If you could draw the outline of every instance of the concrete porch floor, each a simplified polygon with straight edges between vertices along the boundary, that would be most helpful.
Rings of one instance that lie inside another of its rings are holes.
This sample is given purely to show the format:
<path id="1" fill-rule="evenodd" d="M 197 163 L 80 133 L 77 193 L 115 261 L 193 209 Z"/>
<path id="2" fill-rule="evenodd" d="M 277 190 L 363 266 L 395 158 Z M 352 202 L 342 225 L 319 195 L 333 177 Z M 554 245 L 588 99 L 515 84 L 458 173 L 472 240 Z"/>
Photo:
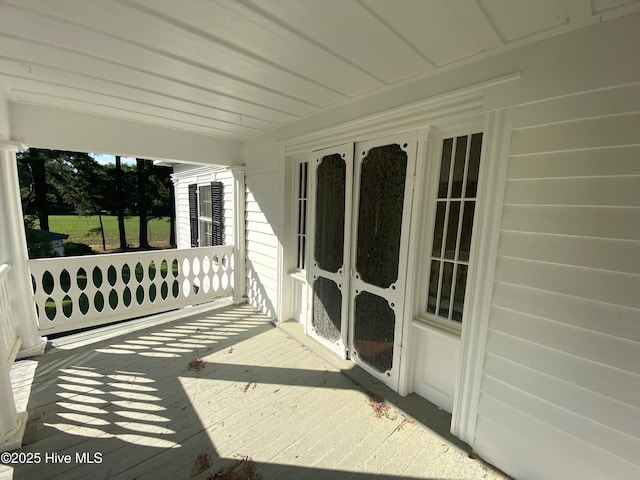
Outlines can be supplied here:
<path id="1" fill-rule="evenodd" d="M 11 373 L 19 410 L 28 409 L 29 420 L 22 448 L 13 453 L 18 463 L 0 465 L 0 479 L 155 479 L 159 478 L 292 479 L 370 479 L 403 478 L 428 479 L 502 479 L 508 477 L 477 459 L 470 458 L 463 444 L 448 434 L 448 415 L 416 396 L 399 397 L 348 362 L 342 362 L 305 339 L 299 324 L 287 323 L 278 328 L 251 307 L 226 305 L 182 310 L 180 314 L 167 314 L 148 320 L 117 325 L 51 341 L 53 346 L 41 357 L 16 362 Z"/>

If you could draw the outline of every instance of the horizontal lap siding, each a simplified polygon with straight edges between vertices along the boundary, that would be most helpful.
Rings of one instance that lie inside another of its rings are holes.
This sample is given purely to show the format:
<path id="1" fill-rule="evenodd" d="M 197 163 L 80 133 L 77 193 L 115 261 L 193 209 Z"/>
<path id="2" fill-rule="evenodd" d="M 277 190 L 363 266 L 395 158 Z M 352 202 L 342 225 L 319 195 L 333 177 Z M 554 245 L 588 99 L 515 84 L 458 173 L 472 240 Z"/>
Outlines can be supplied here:
<path id="1" fill-rule="evenodd" d="M 640 478 L 640 345 L 640 116 L 639 85 L 535 103 L 515 110 L 490 321 L 474 445 L 474 450 L 518 478 Z"/>
<path id="2" fill-rule="evenodd" d="M 274 223 L 278 217 L 277 211 L 278 197 L 278 177 L 277 170 L 268 171 L 260 170 L 260 161 L 256 165 L 248 164 L 246 178 L 246 219 L 247 293 L 250 304 L 272 318 L 276 317 L 278 274 L 278 242 L 274 230 Z"/>

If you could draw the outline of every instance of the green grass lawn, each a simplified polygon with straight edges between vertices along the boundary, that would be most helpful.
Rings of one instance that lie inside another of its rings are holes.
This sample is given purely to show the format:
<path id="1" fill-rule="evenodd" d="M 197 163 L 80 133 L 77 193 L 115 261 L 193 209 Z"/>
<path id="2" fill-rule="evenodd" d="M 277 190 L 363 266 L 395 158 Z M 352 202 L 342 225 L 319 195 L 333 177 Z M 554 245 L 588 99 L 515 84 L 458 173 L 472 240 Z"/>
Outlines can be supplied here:
<path id="1" fill-rule="evenodd" d="M 102 240 L 100 232 L 99 216 L 59 215 L 49 215 L 49 226 L 51 231 L 70 235 L 68 241 L 87 244 L 96 250 L 102 251 Z M 169 217 L 150 220 L 148 224 L 148 235 L 150 246 L 159 247 L 169 247 L 169 229 L 170 225 Z M 105 233 L 107 250 L 119 248 L 119 237 L 117 221 L 117 216 L 106 216 L 102 217 Z M 138 231 L 139 227 L 139 221 L 137 216 L 125 217 L 125 227 L 127 242 L 130 247 L 137 247 L 139 243 Z"/>

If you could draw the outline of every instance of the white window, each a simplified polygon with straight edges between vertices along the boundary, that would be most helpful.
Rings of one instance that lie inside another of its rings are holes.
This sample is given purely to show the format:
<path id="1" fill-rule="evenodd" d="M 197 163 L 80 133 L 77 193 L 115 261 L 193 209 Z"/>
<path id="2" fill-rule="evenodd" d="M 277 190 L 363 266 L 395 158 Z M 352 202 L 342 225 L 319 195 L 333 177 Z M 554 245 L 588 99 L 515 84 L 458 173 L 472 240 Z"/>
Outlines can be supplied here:
<path id="1" fill-rule="evenodd" d="M 190 220 L 191 230 L 191 246 L 216 246 L 224 244 L 224 216 L 223 193 L 223 186 L 222 182 L 211 182 L 210 184 L 197 186 L 196 184 L 189 185 Z"/>
<path id="2" fill-rule="evenodd" d="M 296 268 L 302 270 L 305 268 L 305 259 L 307 240 L 307 215 L 308 193 L 308 162 L 302 162 L 297 165 L 296 179 L 297 183 L 296 193 L 297 191 L 297 213 L 296 222 L 297 226 L 296 235 L 296 250 L 297 254 L 296 261 Z"/>
<path id="3" fill-rule="evenodd" d="M 434 212 L 431 228 L 431 240 L 427 266 L 428 278 L 425 311 L 426 317 L 439 323 L 458 329 L 463 318 L 465 295 L 471 247 L 473 222 L 475 210 L 482 143 L 482 132 L 443 139 L 441 146 L 439 173 L 437 187 L 432 191 L 431 206 Z"/>

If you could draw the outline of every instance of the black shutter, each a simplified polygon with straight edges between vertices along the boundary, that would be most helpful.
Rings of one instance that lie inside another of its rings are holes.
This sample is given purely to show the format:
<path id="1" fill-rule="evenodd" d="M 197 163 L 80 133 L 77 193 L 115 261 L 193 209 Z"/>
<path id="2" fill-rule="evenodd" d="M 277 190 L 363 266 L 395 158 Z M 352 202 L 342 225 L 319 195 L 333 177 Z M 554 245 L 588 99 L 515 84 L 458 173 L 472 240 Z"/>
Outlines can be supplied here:
<path id="1" fill-rule="evenodd" d="M 215 246 L 224 245 L 224 216 L 223 193 L 223 182 L 212 182 L 211 187 L 212 222 L 212 245 Z"/>
<path id="2" fill-rule="evenodd" d="M 191 247 L 198 247 L 198 207 L 197 188 L 197 184 L 192 184 L 188 186 L 189 209 L 190 225 Z"/>

